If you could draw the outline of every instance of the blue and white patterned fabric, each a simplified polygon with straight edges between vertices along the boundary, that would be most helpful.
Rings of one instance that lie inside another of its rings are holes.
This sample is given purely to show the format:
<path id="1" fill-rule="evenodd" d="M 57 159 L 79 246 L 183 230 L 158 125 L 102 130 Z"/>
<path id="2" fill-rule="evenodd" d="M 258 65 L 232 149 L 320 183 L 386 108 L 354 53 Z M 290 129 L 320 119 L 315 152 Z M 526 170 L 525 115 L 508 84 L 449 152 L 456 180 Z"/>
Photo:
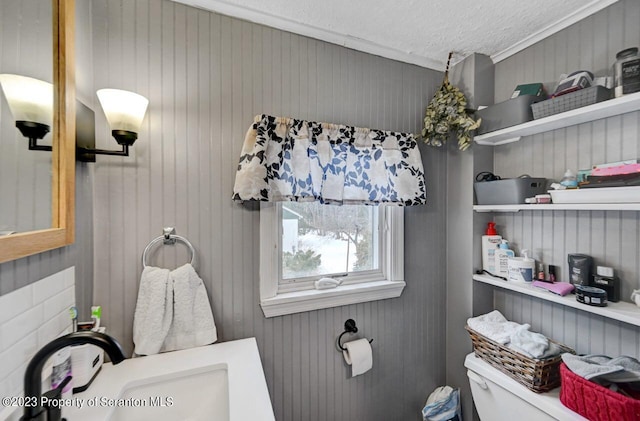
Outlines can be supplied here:
<path id="1" fill-rule="evenodd" d="M 245 137 L 235 181 L 233 199 L 239 201 L 249 200 L 268 201 L 319 201 L 323 203 L 344 204 L 363 204 L 396 203 L 402 205 L 415 205 L 424 204 L 426 200 L 426 189 L 421 156 L 414 136 L 409 134 L 262 115 L 256 117 Z"/>

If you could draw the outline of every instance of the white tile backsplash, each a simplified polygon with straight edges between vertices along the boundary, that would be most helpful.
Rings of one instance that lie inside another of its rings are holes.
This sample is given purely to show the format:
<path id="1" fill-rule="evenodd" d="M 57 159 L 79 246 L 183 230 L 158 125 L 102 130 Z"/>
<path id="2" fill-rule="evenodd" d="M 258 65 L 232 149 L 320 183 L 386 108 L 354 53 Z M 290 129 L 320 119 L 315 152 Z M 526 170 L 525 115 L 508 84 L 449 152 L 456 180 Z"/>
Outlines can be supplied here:
<path id="1" fill-rule="evenodd" d="M 75 269 L 72 267 L 47 277 L 31 285 L 34 286 L 33 291 L 33 303 L 34 305 L 45 301 L 57 294 L 61 292 L 66 288 L 68 273 L 69 269 Z"/>
<path id="2" fill-rule="evenodd" d="M 23 377 L 27 367 L 28 363 L 27 361 L 19 366 L 5 378 L 2 381 L 2 396 L 4 397 L 21 396 L 23 388 Z M 4 421 L 10 416 L 10 420 L 17 419 L 22 413 L 24 408 L 20 407 L 13 407 L 5 408 L 4 406 L 0 406 L 0 420 Z M 15 394 L 14 390 L 19 390 L 18 395 Z"/>
<path id="3" fill-rule="evenodd" d="M 38 305 L 22 313 L 0 325 L 0 352 L 4 351 L 18 342 L 28 334 L 37 330 L 41 326 L 44 319 L 43 316 L 43 305 Z"/>
<path id="4" fill-rule="evenodd" d="M 37 331 L 39 348 L 41 347 L 62 334 L 71 333 L 72 325 L 68 308 L 74 304 L 70 304 L 49 319 L 45 319 L 41 326 L 38 327 Z"/>
<path id="5" fill-rule="evenodd" d="M 33 293 L 33 289 L 29 286 L 27 286 L 0 297 L 0 325 L 31 308 L 33 305 L 33 301 L 32 297 Z"/>
<path id="6" fill-rule="evenodd" d="M 59 313 L 60 313 L 60 309 L 64 309 L 66 305 L 66 312 L 67 318 L 71 319 L 70 318 L 68 303 L 75 303 L 75 292 L 73 287 L 70 287 L 57 294 L 51 297 L 47 300 L 43 302 L 44 316 L 44 320 L 48 320 L 51 319 Z"/>
<path id="7" fill-rule="evenodd" d="M 20 341 L 0 354 L 0 379 L 5 379 L 15 368 L 24 363 L 24 355 L 34 355 L 39 348 L 38 345 L 38 338 L 36 332 L 32 332 Z"/>
<path id="8" fill-rule="evenodd" d="M 22 396 L 24 372 L 28 363 L 37 350 L 56 337 L 71 331 L 72 325 L 68 309 L 75 304 L 75 268 L 71 267 L 43 279 L 39 281 L 0 297 L 0 396 Z M 16 414 L 13 409 L 0 406 L 0 421 Z"/>

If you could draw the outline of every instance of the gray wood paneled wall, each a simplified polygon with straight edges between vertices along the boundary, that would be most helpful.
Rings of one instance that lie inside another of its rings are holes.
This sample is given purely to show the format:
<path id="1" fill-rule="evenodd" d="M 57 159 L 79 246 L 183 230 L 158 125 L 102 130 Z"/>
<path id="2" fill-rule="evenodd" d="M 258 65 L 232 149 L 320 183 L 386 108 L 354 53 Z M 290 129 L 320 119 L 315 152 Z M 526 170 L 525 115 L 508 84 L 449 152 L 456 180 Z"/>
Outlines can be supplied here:
<path id="1" fill-rule="evenodd" d="M 622 298 L 628 302 L 632 289 L 640 288 L 640 214 L 636 212 L 606 211 L 535 211 L 495 216 L 499 231 L 518 250 L 528 247 L 536 258 L 561 267 L 560 280 L 568 278 L 567 253 L 584 253 L 594 256 L 596 264 L 614 267 L 623 281 Z M 559 75 L 581 69 L 592 70 L 598 77 L 609 74 L 617 52 L 625 48 L 640 45 L 640 2 L 633 0 L 623 0 L 496 65 L 496 101 L 506 100 L 517 84 L 541 81 L 547 83 L 552 93 Z M 524 138 L 519 142 L 494 148 L 494 172 L 504 177 L 513 177 L 524 173 L 559 180 L 566 169 L 579 170 L 601 163 L 640 157 L 640 112 L 623 115 Z M 621 354 L 639 355 L 640 329 L 575 310 L 508 292 L 495 292 L 495 306 L 517 321 L 531 323 L 533 328 L 573 347 L 580 353 L 604 353 L 614 356 Z"/>
<path id="2" fill-rule="evenodd" d="M 235 172 L 244 135 L 255 114 L 264 113 L 376 128 L 415 132 L 420 129 L 424 109 L 441 80 L 442 74 L 167 1 L 92 1 L 95 89 L 110 87 L 131 90 L 150 98 L 150 106 L 141 132 L 129 158 L 99 157 L 95 167 L 95 302 L 102 305 L 107 329 L 131 349 L 132 324 L 141 267 L 140 255 L 149 241 L 162 233 L 162 226 L 175 226 L 178 234 L 186 236 L 198 250 L 198 270 L 209 292 L 220 341 L 256 336 L 277 420 L 418 420 L 427 395 L 444 381 L 445 278 L 444 257 L 445 197 L 444 152 L 423 148 L 430 205 L 406 209 L 406 288 L 401 298 L 265 319 L 258 304 L 259 213 L 256 207 L 235 204 L 230 201 Z M 362 376 L 348 379 L 349 370 L 334 345 L 346 318 L 356 319 L 362 335 L 373 338 L 374 370 Z M 149 259 L 151 264 L 173 267 L 187 260 L 184 248 L 163 247 Z M 96 117 L 98 147 L 114 147 L 104 116 L 98 108 Z"/>
<path id="3" fill-rule="evenodd" d="M 472 207 L 474 198 L 473 185 L 474 175 L 492 165 L 493 149 L 487 146 L 475 145 L 468 151 L 459 151 L 456 138 L 448 141 L 447 168 L 446 180 L 447 186 L 446 211 L 447 282 L 446 289 L 447 309 L 446 322 L 447 326 L 446 335 L 446 384 L 460 389 L 462 405 L 462 419 L 470 419 L 473 415 L 473 405 L 470 386 L 464 362 L 465 356 L 473 350 L 468 334 L 464 329 L 467 319 L 473 315 L 475 301 L 486 301 L 488 306 L 492 305 L 490 292 L 481 298 L 471 286 L 470 274 L 480 259 L 480 254 L 474 252 L 477 248 L 477 230 L 479 219 L 485 217 L 474 213 Z M 493 104 L 494 84 L 494 64 L 488 56 L 479 54 L 472 54 L 454 66 L 450 73 L 450 81 L 455 86 L 461 87 L 468 101 L 468 107 L 474 109 L 480 104 Z"/>

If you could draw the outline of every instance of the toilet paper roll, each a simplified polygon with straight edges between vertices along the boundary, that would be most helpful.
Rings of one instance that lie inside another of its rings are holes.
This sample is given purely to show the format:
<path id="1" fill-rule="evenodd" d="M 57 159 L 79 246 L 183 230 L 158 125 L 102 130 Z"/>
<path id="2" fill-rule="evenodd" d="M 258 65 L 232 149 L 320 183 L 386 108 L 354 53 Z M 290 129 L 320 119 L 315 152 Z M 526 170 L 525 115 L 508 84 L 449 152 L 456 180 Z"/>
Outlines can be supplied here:
<path id="1" fill-rule="evenodd" d="M 347 364 L 352 366 L 352 377 L 365 373 L 372 368 L 372 349 L 370 344 L 367 339 L 359 339 L 354 341 L 348 342 L 343 345 L 347 349 L 343 352 L 343 356 Z"/>

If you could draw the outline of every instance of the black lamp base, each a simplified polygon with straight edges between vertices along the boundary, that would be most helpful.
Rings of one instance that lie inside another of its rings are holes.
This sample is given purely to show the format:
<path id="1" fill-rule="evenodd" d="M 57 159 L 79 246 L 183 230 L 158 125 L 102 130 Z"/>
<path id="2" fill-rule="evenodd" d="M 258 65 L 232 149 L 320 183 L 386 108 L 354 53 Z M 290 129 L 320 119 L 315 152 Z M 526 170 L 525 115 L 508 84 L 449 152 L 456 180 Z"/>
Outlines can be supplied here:
<path id="1" fill-rule="evenodd" d="M 96 155 L 129 156 L 129 148 L 137 138 L 137 134 L 132 132 L 117 130 L 112 131 L 113 136 L 121 147 L 121 150 L 114 150 L 96 149 L 95 134 L 94 112 L 82 103 L 78 101 L 76 105 L 76 114 L 77 118 L 76 131 L 76 160 L 83 162 L 96 162 Z"/>
<path id="2" fill-rule="evenodd" d="M 50 131 L 50 126 L 45 124 L 35 122 L 20 120 L 15 122 L 15 124 L 23 136 L 29 138 L 29 150 L 51 151 L 53 147 L 46 145 L 38 145 L 37 141 L 44 138 Z"/>
<path id="3" fill-rule="evenodd" d="M 123 130 L 112 130 L 112 136 L 116 139 L 117 143 L 121 145 L 132 146 L 137 139 L 137 133 L 129 131 Z"/>
<path id="4" fill-rule="evenodd" d="M 83 162 L 96 162 L 96 155 L 125 156 L 129 156 L 129 146 L 131 146 L 137 138 L 137 134 L 132 132 L 120 131 L 112 131 L 112 135 L 116 138 L 117 143 L 121 146 L 121 150 L 115 150 L 95 149 L 95 137 L 91 136 L 84 138 L 77 137 L 76 144 L 76 160 Z M 115 132 L 120 132 L 117 138 Z"/>

